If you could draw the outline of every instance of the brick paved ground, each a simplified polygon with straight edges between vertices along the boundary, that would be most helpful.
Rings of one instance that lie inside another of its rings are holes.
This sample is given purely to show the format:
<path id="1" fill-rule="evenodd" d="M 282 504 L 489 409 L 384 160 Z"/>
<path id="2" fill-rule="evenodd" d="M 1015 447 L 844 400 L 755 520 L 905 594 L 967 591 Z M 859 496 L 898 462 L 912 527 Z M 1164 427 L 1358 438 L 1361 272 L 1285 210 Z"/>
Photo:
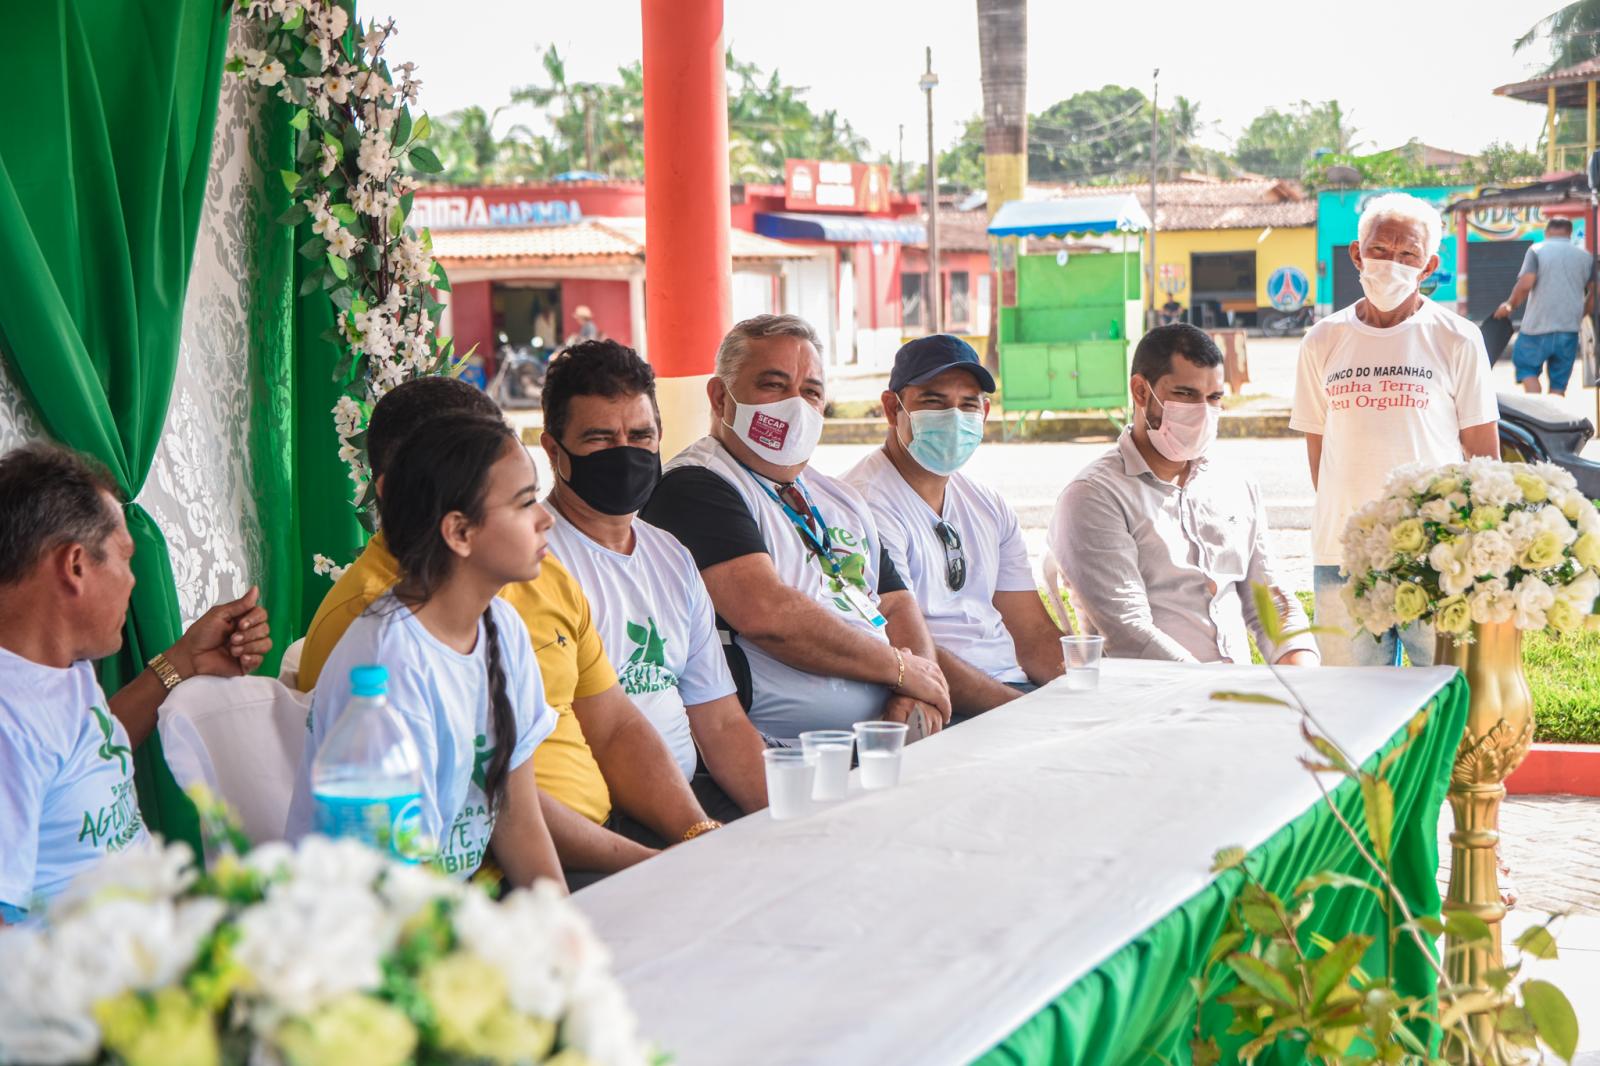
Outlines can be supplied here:
<path id="1" fill-rule="evenodd" d="M 1600 798 L 1562 796 L 1508 797 L 1501 810 L 1502 858 L 1509 864 L 1518 902 L 1505 922 L 1504 939 L 1509 948 L 1520 931 L 1552 914 L 1568 915 L 1553 926 L 1560 953 L 1559 961 L 1530 964 L 1522 975 L 1550 980 L 1564 990 L 1576 1008 L 1580 1024 L 1579 1052 L 1571 1066 L 1600 1066 Z M 1441 820 L 1441 888 L 1448 881 L 1450 812 L 1447 806 Z"/>

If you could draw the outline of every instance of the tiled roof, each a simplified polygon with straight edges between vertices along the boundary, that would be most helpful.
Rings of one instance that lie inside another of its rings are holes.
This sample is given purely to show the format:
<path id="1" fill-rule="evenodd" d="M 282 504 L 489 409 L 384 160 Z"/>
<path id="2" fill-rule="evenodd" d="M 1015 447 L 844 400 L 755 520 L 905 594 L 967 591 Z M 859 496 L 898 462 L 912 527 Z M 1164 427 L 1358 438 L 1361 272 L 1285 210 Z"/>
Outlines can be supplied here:
<path id="1" fill-rule="evenodd" d="M 1493 90 L 1495 94 L 1542 104 L 1547 101 L 1549 88 L 1557 88 L 1558 107 L 1575 107 L 1586 106 L 1587 82 L 1600 80 L 1600 56 L 1585 61 L 1520 82 L 1503 85 Z"/>
<path id="2" fill-rule="evenodd" d="M 1192 181 L 1162 182 L 1157 185 L 1156 224 L 1159 230 L 1208 230 L 1314 226 L 1317 220 L 1317 205 L 1297 183 L 1270 179 L 1237 181 Z M 1147 213 L 1151 207 L 1149 183 L 1106 186 L 1055 185 L 1040 183 L 1029 185 L 1028 199 L 1038 199 L 1123 193 L 1135 195 Z"/>
<path id="3" fill-rule="evenodd" d="M 444 230 L 433 232 L 433 249 L 435 257 L 446 262 L 494 260 L 557 260 L 595 264 L 642 262 L 645 254 L 644 220 L 640 218 L 589 218 L 567 225 Z M 732 258 L 739 261 L 769 261 L 810 257 L 814 250 L 769 239 L 740 229 L 729 233 Z"/>
<path id="4" fill-rule="evenodd" d="M 980 207 L 976 210 L 962 211 L 942 207 L 938 213 L 938 231 L 941 251 L 988 251 L 987 227 L 988 217 L 987 211 Z M 925 212 L 916 217 L 926 227 L 927 217 Z M 927 247 L 924 242 L 913 247 Z"/>

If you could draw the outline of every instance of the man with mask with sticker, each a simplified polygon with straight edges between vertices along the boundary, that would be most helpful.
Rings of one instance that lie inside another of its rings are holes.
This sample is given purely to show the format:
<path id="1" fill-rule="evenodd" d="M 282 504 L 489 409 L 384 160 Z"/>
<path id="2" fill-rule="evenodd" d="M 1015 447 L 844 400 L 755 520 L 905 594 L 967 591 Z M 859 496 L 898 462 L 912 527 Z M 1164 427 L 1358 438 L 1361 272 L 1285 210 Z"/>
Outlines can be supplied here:
<path id="1" fill-rule="evenodd" d="M 753 724 L 768 738 L 791 743 L 803 730 L 847 729 L 857 722 L 882 718 L 910 723 L 913 733 L 935 730 L 950 719 L 949 691 L 917 604 L 886 557 L 870 509 L 853 488 L 810 469 L 808 463 L 822 433 L 824 388 L 819 339 L 810 325 L 792 315 L 764 315 L 735 324 L 718 349 L 715 374 L 707 384 L 713 431 L 673 459 L 642 517 L 678 537 L 694 557 L 732 649 L 729 659 Z"/>
<path id="2" fill-rule="evenodd" d="M 844 477 L 869 503 L 890 559 L 915 596 L 937 648 L 938 663 L 949 684 L 954 715 L 965 716 L 988 710 L 1054 678 L 1063 671 L 1060 633 L 1042 605 L 1016 515 L 1000 494 L 958 472 L 980 445 L 995 381 L 970 345 L 956 336 L 940 334 L 915 339 L 899 349 L 882 402 L 889 429 L 884 448 L 870 454 Z"/>
<path id="3" fill-rule="evenodd" d="M 1365 206 L 1349 254 L 1359 273 L 1364 297 L 1317 323 L 1302 340 L 1291 428 L 1304 432 L 1316 498 L 1313 520 L 1315 613 L 1323 662 L 1328 665 L 1398 665 L 1402 646 L 1413 665 L 1432 665 L 1434 642 L 1431 628 L 1413 624 L 1375 639 L 1355 626 L 1343 595 L 1347 578 L 1341 575 L 1343 533 L 1351 515 L 1380 494 L 1395 469 L 1411 464 L 1438 466 L 1477 456 L 1499 457 L 1498 412 L 1483 337 L 1477 326 L 1420 293 L 1420 284 L 1438 267 L 1442 224 L 1438 210 L 1407 193 L 1376 196 Z"/>
<path id="4" fill-rule="evenodd" d="M 1224 387 L 1223 356 L 1209 335 L 1190 324 L 1158 326 L 1139 341 L 1132 362 L 1131 389 L 1135 417 L 1114 448 L 1083 470 L 1062 492 L 1049 528 L 1050 549 L 1070 581 L 1072 601 L 1085 631 L 1103 634 L 1109 656 L 1181 661 L 1250 663 L 1249 630 L 1269 663 L 1315 666 L 1319 656 L 1309 633 L 1274 642 L 1259 615 L 1255 587 L 1262 587 L 1285 632 L 1305 631 L 1308 623 L 1300 604 L 1276 576 L 1267 546 L 1267 522 L 1258 486 L 1206 455 L 1216 436 Z"/>
<path id="5" fill-rule="evenodd" d="M 623 690 L 658 730 L 710 817 L 725 821 L 766 806 L 763 752 L 766 746 L 739 703 L 716 630 L 712 604 L 690 553 L 669 534 L 635 518 L 660 481 L 660 415 L 656 404 L 654 371 L 634 350 L 610 339 L 579 342 L 552 362 L 543 388 L 544 431 L 540 439 L 556 478 L 545 503 L 555 519 L 549 543 L 587 594 L 608 658 L 616 665 Z M 708 772 L 695 773 L 700 760 Z"/>

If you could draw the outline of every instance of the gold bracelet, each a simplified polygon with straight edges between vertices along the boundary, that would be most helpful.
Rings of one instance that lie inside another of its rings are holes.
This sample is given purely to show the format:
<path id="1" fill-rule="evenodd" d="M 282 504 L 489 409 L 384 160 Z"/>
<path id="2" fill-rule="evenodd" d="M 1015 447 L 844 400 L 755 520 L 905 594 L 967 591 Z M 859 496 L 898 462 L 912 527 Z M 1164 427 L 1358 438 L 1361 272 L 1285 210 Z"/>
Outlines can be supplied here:
<path id="1" fill-rule="evenodd" d="M 897 661 L 898 675 L 892 690 L 898 692 L 903 686 L 905 679 L 905 660 L 901 651 L 897 648 L 892 648 Z"/>
<path id="2" fill-rule="evenodd" d="M 147 666 L 154 672 L 168 693 L 172 691 L 183 679 L 163 654 L 157 654 L 147 661 Z"/>
<path id="3" fill-rule="evenodd" d="M 687 842 L 702 834 L 722 827 L 722 823 L 718 821 L 709 819 L 700 821 L 690 826 L 682 836 L 681 842 Z"/>

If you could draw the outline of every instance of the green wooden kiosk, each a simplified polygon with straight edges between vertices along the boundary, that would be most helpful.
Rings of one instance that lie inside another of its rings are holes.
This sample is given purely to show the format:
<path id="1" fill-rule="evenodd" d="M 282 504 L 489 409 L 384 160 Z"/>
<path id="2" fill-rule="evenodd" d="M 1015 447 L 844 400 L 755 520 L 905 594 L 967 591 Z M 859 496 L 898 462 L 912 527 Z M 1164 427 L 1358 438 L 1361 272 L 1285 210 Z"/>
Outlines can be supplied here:
<path id="1" fill-rule="evenodd" d="M 1011 201 L 1000 207 L 987 231 L 1000 242 L 1001 304 L 998 314 L 1001 406 L 1004 413 L 1124 409 L 1128 404 L 1128 344 L 1143 333 L 1140 243 L 1150 220 L 1135 197 L 1125 194 L 1042 201 Z M 1102 237 L 1121 235 L 1121 250 L 1019 254 L 1019 241 L 1032 237 Z"/>

